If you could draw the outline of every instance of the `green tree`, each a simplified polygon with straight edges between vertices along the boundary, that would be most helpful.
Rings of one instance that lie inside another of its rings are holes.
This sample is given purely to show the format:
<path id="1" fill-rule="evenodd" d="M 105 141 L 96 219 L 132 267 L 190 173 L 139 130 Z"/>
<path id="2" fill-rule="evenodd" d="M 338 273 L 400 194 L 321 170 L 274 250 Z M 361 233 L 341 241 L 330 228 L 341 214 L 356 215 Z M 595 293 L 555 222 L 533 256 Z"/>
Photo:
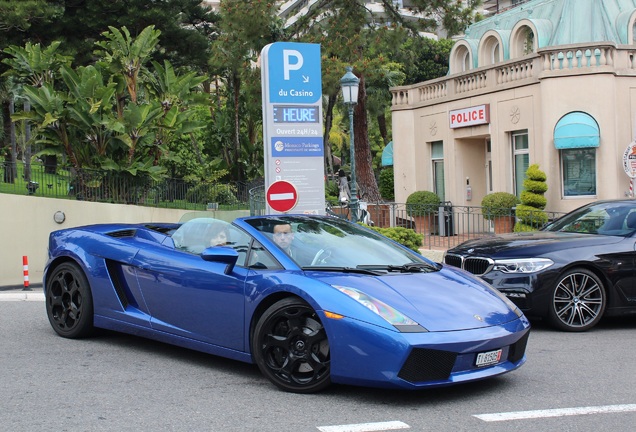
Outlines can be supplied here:
<path id="1" fill-rule="evenodd" d="M 133 39 L 126 28 L 116 29 L 104 33 L 105 40 L 97 43 L 97 53 L 103 56 L 95 64 L 75 69 L 64 63 L 53 75 L 59 83 L 56 88 L 50 81 L 39 85 L 24 85 L 24 93 L 33 107 L 32 111 L 15 114 L 13 119 L 28 119 L 36 128 L 35 138 L 49 146 L 43 153 L 64 154 L 72 167 L 79 173 L 84 168 L 99 168 L 123 176 L 158 178 L 167 170 L 160 162 L 170 158 L 170 145 L 183 135 L 189 134 L 203 126 L 201 122 L 193 119 L 193 111 L 187 109 L 208 99 L 195 96 L 204 78 L 193 73 L 178 74 L 167 60 L 163 65 L 153 62 L 154 69 L 148 69 L 147 64 L 153 49 L 158 42 L 159 32 L 150 26 Z M 36 52 L 50 52 L 58 43 L 42 50 L 36 45 L 28 45 L 24 48 L 11 47 L 7 51 L 12 57 L 5 62 L 19 66 L 15 70 L 22 79 L 29 79 L 35 67 Z M 86 181 L 80 176 L 80 183 Z"/>
<path id="2" fill-rule="evenodd" d="M 72 57 L 75 65 L 92 65 L 95 61 L 94 44 L 110 26 L 126 27 L 133 38 L 152 25 L 163 33 L 161 44 L 152 54 L 154 60 L 161 62 L 168 60 L 178 68 L 184 66 L 196 71 L 207 73 L 210 42 L 218 32 L 216 26 L 218 15 L 199 0 L 117 0 L 113 1 L 89 0 L 0 0 L 0 61 L 9 55 L 3 52 L 8 46 L 21 46 L 27 42 L 38 43 L 45 47 L 55 41 L 61 42 L 58 52 Z M 15 90 L 10 84 L 9 77 L 0 77 L 0 97 L 4 134 L 0 131 L 0 148 L 9 146 L 11 125 L 9 104 L 15 97 Z M 8 66 L 0 62 L 0 75 L 7 70 Z M 6 155 L 11 156 L 10 150 Z"/>
<path id="3" fill-rule="evenodd" d="M 344 71 L 344 65 L 351 64 L 354 68 L 354 72 L 360 79 L 360 89 L 354 115 L 356 175 L 364 199 L 372 201 L 381 199 L 372 165 L 372 157 L 368 133 L 367 87 L 389 62 L 389 58 L 374 49 L 377 45 L 396 48 L 402 45 L 394 43 L 407 34 L 417 38 L 420 31 L 435 31 L 441 24 L 451 36 L 461 31 L 472 21 L 475 6 L 479 4 L 478 0 L 459 2 L 455 0 L 414 0 L 410 2 L 412 11 L 420 14 L 421 18 L 413 20 L 403 20 L 397 8 L 397 3 L 392 0 L 380 0 L 386 14 L 385 21 L 392 23 L 387 26 L 378 26 L 373 22 L 368 20 L 367 2 L 360 0 L 322 0 L 314 4 L 312 8 L 291 27 L 290 33 L 300 39 L 321 44 L 323 56 L 323 92 L 327 97 L 327 103 L 325 124 L 328 130 L 330 126 L 330 111 L 334 98 L 338 97 L 338 82 Z"/>
<path id="4" fill-rule="evenodd" d="M 210 59 L 210 67 L 214 74 L 220 77 L 227 95 L 228 107 L 233 115 L 233 129 L 231 137 L 231 148 L 224 149 L 223 153 L 226 165 L 233 168 L 235 178 L 242 181 L 245 177 L 245 161 L 242 157 L 243 153 L 241 138 L 241 115 L 245 115 L 242 126 L 246 127 L 248 146 L 254 145 L 254 127 L 262 122 L 262 115 L 260 109 L 260 74 L 253 70 L 261 50 L 267 44 L 279 40 L 282 36 L 282 22 L 277 16 L 278 8 L 274 2 L 261 0 L 221 0 L 220 7 L 219 37 L 212 43 L 212 55 Z M 258 101 L 254 96 L 256 92 Z"/>

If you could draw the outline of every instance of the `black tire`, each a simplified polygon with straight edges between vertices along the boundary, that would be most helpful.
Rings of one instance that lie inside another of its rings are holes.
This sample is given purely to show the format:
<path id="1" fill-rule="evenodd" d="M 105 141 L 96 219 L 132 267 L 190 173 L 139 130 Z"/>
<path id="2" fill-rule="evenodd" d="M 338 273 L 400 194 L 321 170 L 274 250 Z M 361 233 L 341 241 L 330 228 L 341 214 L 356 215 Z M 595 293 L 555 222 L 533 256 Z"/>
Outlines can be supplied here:
<path id="1" fill-rule="evenodd" d="M 588 330 L 596 325 L 601 319 L 605 310 L 607 301 L 604 287 L 601 281 L 595 274 L 588 270 L 580 268 L 570 270 L 559 277 L 558 281 L 552 290 L 549 317 L 553 325 L 561 330 L 573 332 L 580 332 Z"/>
<path id="2" fill-rule="evenodd" d="M 316 313 L 308 304 L 297 298 L 286 298 L 269 307 L 257 322 L 252 338 L 252 346 L 254 359 L 262 373 L 280 389 L 296 393 L 312 393 L 320 391 L 330 385 L 330 351 L 326 332 Z"/>
<path id="3" fill-rule="evenodd" d="M 53 329 L 61 336 L 67 338 L 82 338 L 90 335 L 93 330 L 93 304 L 91 290 L 87 279 L 81 268 L 76 263 L 66 262 L 55 267 L 47 279 L 45 299 L 48 318 Z"/>

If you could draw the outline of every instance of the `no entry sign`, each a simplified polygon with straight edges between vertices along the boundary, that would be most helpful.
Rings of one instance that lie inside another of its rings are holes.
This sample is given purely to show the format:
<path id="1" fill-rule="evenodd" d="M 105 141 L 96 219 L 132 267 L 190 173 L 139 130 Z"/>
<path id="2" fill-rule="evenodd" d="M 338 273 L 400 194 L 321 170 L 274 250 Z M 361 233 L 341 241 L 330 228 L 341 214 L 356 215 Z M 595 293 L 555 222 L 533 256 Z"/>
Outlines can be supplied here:
<path id="1" fill-rule="evenodd" d="M 284 213 L 288 212 L 294 208 L 298 201 L 298 194 L 294 185 L 290 182 L 281 180 L 282 181 L 277 181 L 271 184 L 267 190 L 266 196 L 267 204 L 275 211 Z"/>

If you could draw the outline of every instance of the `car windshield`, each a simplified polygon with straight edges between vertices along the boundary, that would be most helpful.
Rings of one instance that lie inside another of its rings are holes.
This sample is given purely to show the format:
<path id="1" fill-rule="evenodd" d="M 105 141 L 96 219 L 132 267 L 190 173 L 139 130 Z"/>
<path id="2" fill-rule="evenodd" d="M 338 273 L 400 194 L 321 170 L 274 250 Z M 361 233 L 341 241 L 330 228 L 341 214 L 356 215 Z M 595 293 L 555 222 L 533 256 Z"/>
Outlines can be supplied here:
<path id="1" fill-rule="evenodd" d="M 437 270 L 436 266 L 414 253 L 401 247 L 384 237 L 372 231 L 339 218 L 307 216 L 270 216 L 261 218 L 250 218 L 245 221 L 270 239 L 277 247 L 285 252 L 301 267 L 305 269 L 327 268 L 369 271 L 428 271 Z"/>
<path id="2" fill-rule="evenodd" d="M 604 202 L 585 206 L 566 215 L 544 228 L 544 231 L 561 232 L 567 232 L 617 236 L 632 236 L 636 231 L 636 203 L 632 204 L 627 202 Z"/>

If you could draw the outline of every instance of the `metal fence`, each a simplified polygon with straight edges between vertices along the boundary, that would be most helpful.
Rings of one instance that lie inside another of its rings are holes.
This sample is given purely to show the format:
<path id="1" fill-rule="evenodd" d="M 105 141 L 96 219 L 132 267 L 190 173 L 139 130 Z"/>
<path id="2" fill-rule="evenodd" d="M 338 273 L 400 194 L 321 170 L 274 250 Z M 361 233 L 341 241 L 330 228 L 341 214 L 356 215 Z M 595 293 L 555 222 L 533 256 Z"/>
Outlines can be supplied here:
<path id="1" fill-rule="evenodd" d="M 123 175 L 107 171 L 87 170 L 77 171 L 32 164 L 28 168 L 21 164 L 13 165 L 5 162 L 0 179 L 0 192 L 48 197 L 192 210 L 218 209 L 222 210 L 249 209 L 251 215 L 262 215 L 266 213 L 265 190 L 262 179 L 251 184 L 238 182 L 222 183 L 191 182 L 180 179 L 165 179 L 160 181 Z M 513 213 L 510 217 L 496 218 L 484 212 L 484 208 L 477 206 L 456 206 L 449 202 L 436 207 L 388 202 L 366 202 L 366 211 L 376 227 L 404 227 L 413 229 L 424 236 L 422 247 L 430 249 L 447 249 L 469 239 L 491 236 L 501 232 L 512 232 L 517 221 Z M 351 210 L 346 205 L 329 205 L 330 214 L 349 219 Z M 546 214 L 548 220 L 553 220 L 564 214 L 556 212 L 541 212 Z M 535 218 L 538 222 L 530 227 L 537 230 L 544 224 L 544 216 Z"/>
<path id="2" fill-rule="evenodd" d="M 244 182 L 214 183 L 168 178 L 156 181 L 148 177 L 134 176 L 125 173 L 85 169 L 77 170 L 47 166 L 37 163 L 27 165 L 22 163 L 14 164 L 6 162 L 1 166 L 0 183 L 0 192 L 4 193 L 33 195 L 45 197 L 125 204 L 193 210 L 204 210 L 208 208 L 233 210 L 249 208 L 249 184 Z"/>
<path id="3" fill-rule="evenodd" d="M 414 205 L 402 203 L 382 202 L 374 203 L 366 202 L 366 211 L 376 227 L 404 227 L 412 229 L 423 236 L 422 248 L 444 250 L 470 239 L 481 238 L 507 232 L 513 232 L 515 224 L 520 221 L 516 218 L 514 209 L 510 212 L 510 216 L 501 217 L 493 215 L 505 213 L 502 209 L 491 209 L 489 213 L 479 206 L 454 206 L 449 201 L 439 206 Z M 530 220 L 525 229 L 538 230 L 544 225 L 544 220 L 553 221 L 565 213 L 548 211 L 544 212 L 537 211 L 535 215 L 531 212 L 525 216 Z M 250 190 L 250 206 L 251 214 L 256 215 L 265 214 L 265 199 L 263 186 Z M 328 214 L 349 219 L 351 215 L 351 209 L 345 205 L 327 203 Z"/>

